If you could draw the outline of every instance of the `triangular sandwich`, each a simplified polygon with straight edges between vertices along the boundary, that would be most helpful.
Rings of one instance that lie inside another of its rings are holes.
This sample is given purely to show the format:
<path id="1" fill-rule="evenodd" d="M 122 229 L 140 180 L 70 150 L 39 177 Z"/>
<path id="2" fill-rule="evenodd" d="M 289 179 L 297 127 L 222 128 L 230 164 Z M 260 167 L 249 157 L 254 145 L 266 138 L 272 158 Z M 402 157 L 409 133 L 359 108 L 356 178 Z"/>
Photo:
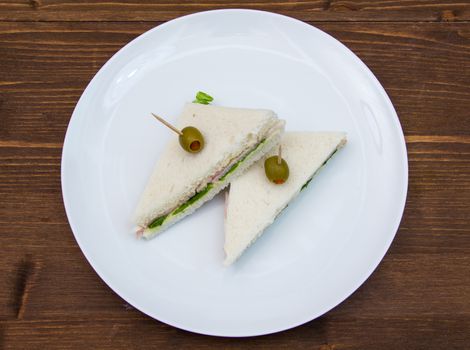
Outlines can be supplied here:
<path id="1" fill-rule="evenodd" d="M 226 197 L 225 240 L 224 248 L 226 255 L 224 264 L 229 265 L 236 261 L 240 256 L 263 232 L 276 218 L 287 205 L 305 188 L 316 174 L 328 161 L 346 142 L 346 134 L 337 132 L 287 132 L 281 137 L 282 158 L 286 160 L 290 170 L 290 176 L 284 184 L 275 184 L 269 181 L 264 171 L 264 158 L 257 162 L 241 176 L 231 182 L 229 193 Z M 277 154 L 277 148 L 270 151 L 265 158 Z"/>
<path id="2" fill-rule="evenodd" d="M 175 126 L 181 129 L 188 126 L 196 127 L 203 135 L 205 144 L 203 149 L 198 153 L 187 153 L 180 145 L 177 137 L 171 139 L 157 163 L 139 202 L 135 215 L 135 222 L 138 227 L 137 233 L 146 238 L 150 238 L 191 213 L 212 198 L 251 165 L 279 143 L 285 122 L 279 119 L 271 110 L 232 108 L 192 103 L 187 103 Z"/>

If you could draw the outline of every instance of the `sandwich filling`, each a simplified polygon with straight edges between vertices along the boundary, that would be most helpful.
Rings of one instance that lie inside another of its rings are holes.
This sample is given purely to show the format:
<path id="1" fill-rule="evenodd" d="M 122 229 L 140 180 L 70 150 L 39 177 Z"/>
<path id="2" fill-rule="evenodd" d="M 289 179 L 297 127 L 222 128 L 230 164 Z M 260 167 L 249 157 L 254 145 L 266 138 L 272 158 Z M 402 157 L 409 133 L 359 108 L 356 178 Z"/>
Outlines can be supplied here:
<path id="1" fill-rule="evenodd" d="M 340 144 L 330 155 L 322 164 L 319 169 L 317 169 L 313 175 L 305 182 L 300 191 L 304 190 L 309 185 L 312 180 L 328 162 L 335 154 L 339 149 L 341 147 L 343 147 L 343 144 Z M 283 211 L 285 209 L 284 207 Z"/>
<path id="2" fill-rule="evenodd" d="M 246 159 L 252 155 L 259 149 L 261 145 L 265 143 L 266 139 L 263 139 L 253 148 L 248 152 L 237 157 L 231 161 L 229 165 L 224 170 L 219 172 L 215 174 L 211 181 L 201 190 L 197 192 L 192 196 L 188 200 L 167 213 L 154 219 L 147 225 L 146 229 L 154 229 L 162 225 L 165 221 L 167 219 L 183 212 L 210 192 L 216 183 L 223 183 Z"/>
<path id="3" fill-rule="evenodd" d="M 315 172 L 302 186 L 300 190 L 301 193 L 305 188 L 307 188 L 310 183 L 313 179 L 324 167 L 328 162 L 336 153 L 339 149 L 339 148 L 344 146 L 343 145 L 342 143 L 340 146 L 333 151 L 330 155 Z M 286 206 L 282 208 L 276 216 L 275 219 L 288 207 L 288 203 Z"/>

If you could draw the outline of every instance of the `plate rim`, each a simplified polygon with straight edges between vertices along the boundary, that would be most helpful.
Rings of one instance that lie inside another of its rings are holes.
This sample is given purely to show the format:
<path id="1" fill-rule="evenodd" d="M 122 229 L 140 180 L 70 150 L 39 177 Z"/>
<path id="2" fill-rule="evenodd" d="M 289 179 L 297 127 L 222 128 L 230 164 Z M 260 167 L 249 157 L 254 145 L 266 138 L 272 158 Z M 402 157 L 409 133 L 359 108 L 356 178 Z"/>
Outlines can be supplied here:
<path id="1" fill-rule="evenodd" d="M 83 91 L 75 106 L 69 121 L 65 135 L 61 155 L 61 191 L 67 219 L 75 239 L 82 253 L 95 272 L 106 284 L 117 295 L 142 313 L 154 319 L 182 330 L 205 335 L 225 337 L 245 337 L 266 335 L 294 328 L 314 320 L 332 310 L 343 302 L 364 284 L 374 272 L 388 251 L 398 231 L 405 209 L 408 190 L 409 175 L 407 147 L 403 130 L 396 111 L 386 91 L 380 82 L 370 69 L 355 53 L 339 40 L 315 26 L 292 17 L 268 11 L 238 8 L 232 9 L 220 9 L 197 12 L 178 17 L 156 26 L 146 31 L 133 39 L 112 55 L 95 74 Z M 394 225 L 390 229 L 390 235 L 388 241 L 384 241 L 383 250 L 377 255 L 381 257 L 370 264 L 363 272 L 361 276 L 355 279 L 356 283 L 351 283 L 352 287 L 345 291 L 342 296 L 334 303 L 323 308 L 315 314 L 290 323 L 288 327 L 265 327 L 263 331 L 241 332 L 234 331 L 222 332 L 213 332 L 203 329 L 185 327 L 172 320 L 168 320 L 163 317 L 155 315 L 152 310 L 145 310 L 137 301 L 114 288 L 113 283 L 100 269 L 94 259 L 87 251 L 80 238 L 77 225 L 73 218 L 72 212 L 70 208 L 70 201 L 66 192 L 65 160 L 70 147 L 71 127 L 77 118 L 77 110 L 84 97 L 104 70 L 116 60 L 119 55 L 129 47 L 136 44 L 157 30 L 190 18 L 211 15 L 216 15 L 220 13 L 251 13 L 262 16 L 268 16 L 296 23 L 315 31 L 321 32 L 338 45 L 347 51 L 348 55 L 358 64 L 373 82 L 378 92 L 382 95 L 386 110 L 393 118 L 393 122 L 397 128 L 398 144 L 400 148 L 400 157 L 403 163 L 402 181 L 403 185 L 397 205 L 398 214 L 394 219 Z"/>

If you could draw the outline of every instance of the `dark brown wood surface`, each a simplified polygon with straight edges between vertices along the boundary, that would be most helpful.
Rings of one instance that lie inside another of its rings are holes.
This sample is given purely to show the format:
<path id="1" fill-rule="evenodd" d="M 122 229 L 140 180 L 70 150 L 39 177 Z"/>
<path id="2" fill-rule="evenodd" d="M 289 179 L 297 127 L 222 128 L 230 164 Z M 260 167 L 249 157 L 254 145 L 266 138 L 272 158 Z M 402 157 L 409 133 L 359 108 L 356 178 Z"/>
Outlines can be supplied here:
<path id="1" fill-rule="evenodd" d="M 188 1 L 176 6 L 173 1 L 107 1 L 11 0 L 0 2 L 0 349 L 228 349 L 245 348 L 252 349 L 469 349 L 470 342 L 470 3 L 466 1 L 240 1 L 236 2 Z M 185 332 L 151 319 L 134 309 L 112 292 L 91 269 L 74 240 L 63 208 L 60 183 L 61 148 L 70 115 L 84 88 L 100 67 L 122 46 L 143 32 L 167 20 L 197 11 L 241 7 L 274 11 L 304 20 L 335 36 L 353 50 L 374 72 L 389 94 L 398 112 L 406 137 L 409 159 L 409 194 L 402 224 L 389 252 L 369 280 L 346 301 L 322 317 L 297 328 L 269 336 L 241 339 L 209 337 Z"/>

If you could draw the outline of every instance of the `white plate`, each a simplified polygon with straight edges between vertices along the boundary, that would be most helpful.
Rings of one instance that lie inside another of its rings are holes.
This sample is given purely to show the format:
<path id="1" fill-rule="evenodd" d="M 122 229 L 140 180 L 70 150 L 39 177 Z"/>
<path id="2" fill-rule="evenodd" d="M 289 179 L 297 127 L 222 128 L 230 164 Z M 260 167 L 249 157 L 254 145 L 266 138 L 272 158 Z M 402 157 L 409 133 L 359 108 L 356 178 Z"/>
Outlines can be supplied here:
<path id="1" fill-rule="evenodd" d="M 104 281 L 125 300 L 148 315 L 176 327 L 204 334 L 227 336 L 261 335 L 294 327 L 322 315 L 345 299 L 365 281 L 381 260 L 393 239 L 402 215 L 407 191 L 407 157 L 403 134 L 395 111 L 382 87 L 365 65 L 347 48 L 324 32 L 294 19 L 270 13 L 244 10 L 225 10 L 199 13 L 174 20 L 150 30 L 124 47 L 106 63 L 89 84 L 76 107 L 68 128 L 62 157 L 62 184 L 65 207 L 75 237 L 87 259 Z M 174 135 L 148 115 L 152 111 L 173 119 L 199 89 L 215 96 L 215 105 L 270 108 L 287 121 L 287 130 L 329 130 L 348 131 L 349 143 L 299 197 L 233 267 L 223 268 L 223 199 L 219 196 L 192 215 L 151 241 L 135 240 L 131 216 L 147 178 L 166 141 Z"/>

